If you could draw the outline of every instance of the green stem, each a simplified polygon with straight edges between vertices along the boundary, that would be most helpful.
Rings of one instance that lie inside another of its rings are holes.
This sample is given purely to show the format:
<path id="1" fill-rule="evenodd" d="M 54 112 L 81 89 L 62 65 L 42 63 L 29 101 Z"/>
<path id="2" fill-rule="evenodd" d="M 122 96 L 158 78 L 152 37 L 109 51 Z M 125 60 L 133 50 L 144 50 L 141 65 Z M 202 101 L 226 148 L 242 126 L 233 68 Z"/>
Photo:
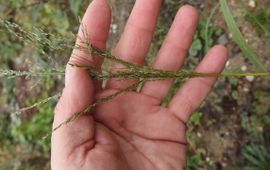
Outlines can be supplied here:
<path id="1" fill-rule="evenodd" d="M 204 37 L 205 41 L 205 51 L 203 52 L 208 53 L 206 52 L 210 49 L 209 34 L 209 27 L 212 19 L 215 13 L 219 7 L 219 4 L 217 4 L 213 9 L 210 14 L 209 18 L 207 19 L 205 32 L 204 36 L 206 37 Z"/>
<path id="2" fill-rule="evenodd" d="M 239 77 L 254 76 L 270 76 L 270 72 L 263 72 L 261 73 L 225 73 L 221 74 L 213 73 L 194 73 L 196 76 L 201 77 Z"/>

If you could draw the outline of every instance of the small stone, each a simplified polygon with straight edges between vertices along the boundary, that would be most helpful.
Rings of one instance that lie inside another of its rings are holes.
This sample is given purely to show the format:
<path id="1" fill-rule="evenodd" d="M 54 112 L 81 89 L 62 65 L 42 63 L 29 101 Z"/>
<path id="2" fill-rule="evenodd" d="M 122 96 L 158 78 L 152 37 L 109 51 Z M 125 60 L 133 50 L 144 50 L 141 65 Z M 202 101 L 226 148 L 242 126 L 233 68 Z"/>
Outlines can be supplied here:
<path id="1" fill-rule="evenodd" d="M 228 165 L 227 163 L 223 162 L 222 163 L 222 167 L 226 168 Z"/>
<path id="2" fill-rule="evenodd" d="M 243 89 L 244 92 L 249 92 L 250 91 L 249 88 L 245 87 Z"/>
<path id="3" fill-rule="evenodd" d="M 259 127 L 261 126 L 257 127 L 258 132 L 261 132 L 259 133 L 263 132 L 263 127 Z"/>
<path id="4" fill-rule="evenodd" d="M 230 32 L 228 36 L 231 40 L 233 38 L 233 34 L 231 33 Z"/>
<path id="5" fill-rule="evenodd" d="M 116 24 L 112 24 L 111 26 L 111 30 L 113 34 L 116 34 L 117 33 L 118 25 Z"/>
<path id="6" fill-rule="evenodd" d="M 228 40 L 225 34 L 223 34 L 223 35 L 219 37 L 218 42 L 218 44 L 225 45 L 228 43 Z"/>
<path id="7" fill-rule="evenodd" d="M 198 138 L 202 138 L 202 135 L 199 131 L 197 134 Z"/>
<path id="8" fill-rule="evenodd" d="M 229 59 L 226 63 L 226 67 L 229 67 L 230 66 L 230 62 Z"/>
<path id="9" fill-rule="evenodd" d="M 248 2 L 249 7 L 254 8 L 256 7 L 256 2 L 253 0 L 249 0 L 249 4 Z"/>
<path id="10" fill-rule="evenodd" d="M 246 78 L 249 82 L 253 82 L 255 78 L 254 76 L 246 76 Z"/>
<path id="11" fill-rule="evenodd" d="M 247 70 L 247 66 L 246 65 L 242 65 L 244 66 L 241 66 L 241 70 L 244 72 L 248 71 Z"/>

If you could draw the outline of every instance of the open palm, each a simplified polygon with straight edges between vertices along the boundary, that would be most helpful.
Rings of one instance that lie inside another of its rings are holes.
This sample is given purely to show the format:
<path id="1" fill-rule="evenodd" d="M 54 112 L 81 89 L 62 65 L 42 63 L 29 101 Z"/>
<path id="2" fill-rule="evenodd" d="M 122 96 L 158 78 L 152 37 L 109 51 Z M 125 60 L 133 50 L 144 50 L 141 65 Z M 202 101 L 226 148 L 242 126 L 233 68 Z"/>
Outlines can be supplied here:
<path id="1" fill-rule="evenodd" d="M 210 91 L 216 79 L 212 78 L 195 78 L 187 81 L 176 94 L 167 108 L 161 106 L 162 101 L 167 94 L 174 80 L 147 82 L 142 88 L 140 92 L 128 92 L 96 107 L 95 111 L 84 115 L 53 133 L 52 138 L 52 155 L 51 159 L 52 169 L 57 170 L 79 169 L 96 170 L 179 170 L 186 168 L 186 147 L 187 143 L 185 135 L 186 129 L 185 125 L 190 115 L 200 104 Z M 55 111 L 54 127 L 64 121 L 74 113 L 82 111 L 97 99 L 114 93 L 133 84 L 135 81 L 119 80 L 110 79 L 105 88 L 101 88 L 100 84 L 90 78 L 88 72 L 84 70 L 67 66 L 65 88 Z M 137 0 L 126 26 L 125 30 L 113 53 L 124 60 L 138 64 L 143 64 L 152 40 L 162 0 Z M 171 28 L 152 66 L 159 69 L 172 70 L 177 70 L 181 67 L 191 43 L 198 19 L 198 12 L 192 6 L 184 6 L 178 12 Z M 88 34 L 92 44 L 100 49 L 104 49 L 108 36 L 110 26 L 111 12 L 106 0 L 94 0 L 88 8 L 82 22 L 86 25 Z M 210 50 L 208 54 L 195 71 L 200 72 L 219 72 L 223 69 L 227 54 L 227 49 L 219 45 Z M 91 56 L 75 48 L 70 62 L 81 65 L 94 65 L 99 67 L 102 63 L 102 59 L 97 56 Z M 82 37 L 82 29 L 77 36 Z"/>

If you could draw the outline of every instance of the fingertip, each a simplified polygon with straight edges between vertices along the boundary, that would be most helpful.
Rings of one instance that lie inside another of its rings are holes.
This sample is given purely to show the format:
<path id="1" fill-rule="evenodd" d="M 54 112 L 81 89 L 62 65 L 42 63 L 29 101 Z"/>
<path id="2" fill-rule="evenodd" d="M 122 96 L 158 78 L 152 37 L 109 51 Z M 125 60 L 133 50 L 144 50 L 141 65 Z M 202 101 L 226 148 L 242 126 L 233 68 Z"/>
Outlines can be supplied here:
<path id="1" fill-rule="evenodd" d="M 220 48 L 224 55 L 225 55 L 226 59 L 228 59 L 228 48 L 222 45 L 218 45 L 217 44 L 218 48 Z"/>
<path id="2" fill-rule="evenodd" d="M 212 48 L 223 53 L 227 53 L 228 51 L 227 47 L 226 47 L 223 45 L 217 44 L 219 45 L 216 45 Z"/>
<path id="3" fill-rule="evenodd" d="M 183 5 L 178 11 L 177 15 L 184 13 L 187 14 L 191 17 L 193 17 L 199 19 L 200 14 L 199 14 L 198 10 L 194 7 L 190 5 Z"/>
<path id="4" fill-rule="evenodd" d="M 111 12 L 111 8 L 108 2 L 106 1 L 108 0 L 92 0 L 92 1 L 89 5 L 88 9 L 94 8 L 98 8 L 102 11 L 106 13 L 110 13 Z"/>
<path id="5" fill-rule="evenodd" d="M 228 57 L 228 51 L 226 47 L 222 45 L 215 45 L 214 47 L 209 50 L 206 56 L 197 68 L 196 71 L 203 72 L 220 72 L 224 69 L 226 61 L 227 61 Z"/>
<path id="6" fill-rule="evenodd" d="M 109 30 L 111 22 L 111 8 L 107 0 L 93 0 L 88 7 L 86 12 L 83 18 L 82 23 L 88 27 L 89 28 L 87 31 L 91 38 L 91 40 L 102 41 L 106 41 L 108 37 Z"/>
<path id="7" fill-rule="evenodd" d="M 226 61 L 228 58 L 228 51 L 227 47 L 226 47 L 222 45 L 216 45 L 210 49 L 207 55 L 207 57 L 215 57 L 216 59 L 220 59 Z"/>

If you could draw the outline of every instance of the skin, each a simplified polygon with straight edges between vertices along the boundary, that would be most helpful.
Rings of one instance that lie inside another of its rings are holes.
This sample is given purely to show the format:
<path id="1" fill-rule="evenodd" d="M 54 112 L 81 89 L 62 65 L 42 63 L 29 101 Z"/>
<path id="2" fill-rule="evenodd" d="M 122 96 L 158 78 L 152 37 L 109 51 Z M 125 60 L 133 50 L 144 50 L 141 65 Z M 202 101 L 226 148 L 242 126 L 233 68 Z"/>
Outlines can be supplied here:
<path id="1" fill-rule="evenodd" d="M 186 156 L 187 142 L 185 134 L 186 130 L 186 123 L 194 110 L 198 107 L 210 91 L 216 80 L 215 78 L 194 78 L 187 81 L 175 95 L 167 108 L 161 106 L 162 101 L 171 87 L 173 80 L 147 82 L 140 92 L 130 92 L 115 98 L 99 106 L 93 111 L 64 126 L 52 134 L 52 142 L 51 165 L 53 170 L 125 170 L 180 170 L 186 168 Z M 136 3 L 119 42 L 113 51 L 113 54 L 125 60 L 142 65 L 148 52 L 159 14 L 162 0 L 136 0 Z M 65 84 L 62 96 L 55 110 L 54 128 L 76 112 L 81 112 L 98 98 L 106 96 L 130 85 L 133 81 L 110 80 L 105 88 L 101 88 L 100 84 L 90 78 L 88 72 L 79 68 L 67 66 Z M 182 66 L 185 57 L 190 47 L 199 17 L 198 12 L 193 7 L 185 5 L 181 8 L 177 14 L 164 43 L 154 62 L 152 67 L 168 70 L 178 70 Z M 82 21 L 85 26 L 92 44 L 100 49 L 104 49 L 108 37 L 111 19 L 111 12 L 106 0 L 93 0 L 86 12 Z M 212 73 L 218 73 L 223 70 L 227 57 L 227 49 L 222 46 L 214 46 L 195 70 L 199 72 Z M 75 64 L 100 66 L 103 60 L 97 56 L 91 56 L 75 48 L 69 62 Z M 78 44 L 82 36 L 82 29 L 78 35 Z"/>

